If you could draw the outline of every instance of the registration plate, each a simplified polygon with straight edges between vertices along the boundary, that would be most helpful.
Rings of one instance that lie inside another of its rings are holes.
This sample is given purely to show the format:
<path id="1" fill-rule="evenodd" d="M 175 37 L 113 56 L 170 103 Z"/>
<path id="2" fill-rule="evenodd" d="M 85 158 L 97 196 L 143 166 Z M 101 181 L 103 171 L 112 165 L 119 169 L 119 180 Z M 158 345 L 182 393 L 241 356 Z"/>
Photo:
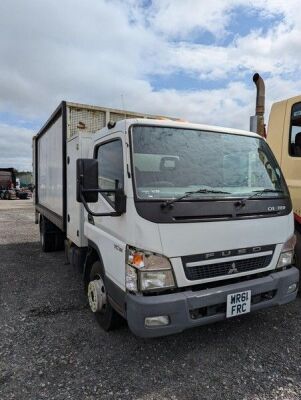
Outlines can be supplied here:
<path id="1" fill-rule="evenodd" d="M 227 295 L 227 310 L 226 314 L 227 318 L 236 316 L 250 312 L 251 300 L 251 290 L 247 290 L 249 291 L 245 291 L 231 294 Z"/>

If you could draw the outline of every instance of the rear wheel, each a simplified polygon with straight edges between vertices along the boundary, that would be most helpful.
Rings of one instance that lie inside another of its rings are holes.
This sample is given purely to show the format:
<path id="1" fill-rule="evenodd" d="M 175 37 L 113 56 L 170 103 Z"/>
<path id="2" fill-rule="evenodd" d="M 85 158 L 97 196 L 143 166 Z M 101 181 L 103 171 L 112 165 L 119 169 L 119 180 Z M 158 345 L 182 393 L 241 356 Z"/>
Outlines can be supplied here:
<path id="1" fill-rule="evenodd" d="M 123 318 L 114 310 L 109 301 L 109 297 L 107 291 L 105 283 L 105 276 L 103 267 L 100 261 L 96 261 L 92 266 L 89 277 L 89 281 L 87 290 L 87 294 L 90 308 L 95 315 L 95 317 L 100 326 L 106 331 L 118 328 L 123 322 Z"/>
<path id="2" fill-rule="evenodd" d="M 40 239 L 41 247 L 43 252 L 50 252 L 55 250 L 55 245 L 52 234 L 49 232 L 48 225 L 48 221 L 44 218 L 42 218 L 40 222 Z"/>
<path id="3" fill-rule="evenodd" d="M 43 216 L 40 221 L 40 239 L 41 247 L 43 252 L 49 252 L 56 251 L 64 249 L 64 234 L 53 224 L 47 219 Z"/>

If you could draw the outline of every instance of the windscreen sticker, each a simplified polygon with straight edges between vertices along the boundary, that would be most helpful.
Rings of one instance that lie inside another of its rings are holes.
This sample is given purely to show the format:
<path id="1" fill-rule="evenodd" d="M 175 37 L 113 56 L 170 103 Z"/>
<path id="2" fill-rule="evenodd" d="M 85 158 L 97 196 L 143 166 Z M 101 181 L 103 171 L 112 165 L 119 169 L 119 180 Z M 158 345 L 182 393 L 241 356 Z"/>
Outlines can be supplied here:
<path id="1" fill-rule="evenodd" d="M 293 113 L 293 117 L 296 117 L 301 116 L 301 111 L 296 111 Z"/>

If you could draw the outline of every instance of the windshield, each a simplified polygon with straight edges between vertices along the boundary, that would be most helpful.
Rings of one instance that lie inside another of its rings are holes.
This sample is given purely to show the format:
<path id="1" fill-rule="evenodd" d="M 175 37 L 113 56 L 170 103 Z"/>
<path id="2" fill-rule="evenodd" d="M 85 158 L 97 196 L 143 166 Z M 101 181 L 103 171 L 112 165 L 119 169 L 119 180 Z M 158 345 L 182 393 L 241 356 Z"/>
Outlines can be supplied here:
<path id="1" fill-rule="evenodd" d="M 260 197 L 283 197 L 287 192 L 280 170 L 272 154 L 264 140 L 259 138 L 225 133 L 206 131 L 155 126 L 134 126 L 132 132 L 133 162 L 137 197 L 141 199 L 174 199 L 183 195 L 187 192 L 199 191 L 189 196 L 186 200 L 205 198 L 210 199 L 214 198 L 245 197 L 251 195 L 256 191 L 272 189 L 263 193 Z"/>

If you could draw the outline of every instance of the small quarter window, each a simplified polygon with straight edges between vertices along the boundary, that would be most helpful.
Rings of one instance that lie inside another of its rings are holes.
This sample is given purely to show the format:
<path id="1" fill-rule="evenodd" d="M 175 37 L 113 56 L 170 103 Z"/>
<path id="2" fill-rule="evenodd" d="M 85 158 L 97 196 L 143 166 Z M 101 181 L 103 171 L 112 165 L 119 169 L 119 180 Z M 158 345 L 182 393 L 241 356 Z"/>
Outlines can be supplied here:
<path id="1" fill-rule="evenodd" d="M 291 156 L 296 157 L 301 157 L 301 103 L 297 103 L 292 106 L 291 120 L 290 141 L 289 148 L 289 152 Z"/>
<path id="2" fill-rule="evenodd" d="M 122 144 L 121 140 L 115 140 L 99 146 L 97 154 L 99 172 L 98 170 L 98 184 L 100 189 L 105 190 L 112 190 L 116 188 L 124 188 L 124 178 L 123 157 Z M 104 196 L 113 203 L 115 202 L 115 194 L 107 192 L 109 193 L 104 193 Z"/>

